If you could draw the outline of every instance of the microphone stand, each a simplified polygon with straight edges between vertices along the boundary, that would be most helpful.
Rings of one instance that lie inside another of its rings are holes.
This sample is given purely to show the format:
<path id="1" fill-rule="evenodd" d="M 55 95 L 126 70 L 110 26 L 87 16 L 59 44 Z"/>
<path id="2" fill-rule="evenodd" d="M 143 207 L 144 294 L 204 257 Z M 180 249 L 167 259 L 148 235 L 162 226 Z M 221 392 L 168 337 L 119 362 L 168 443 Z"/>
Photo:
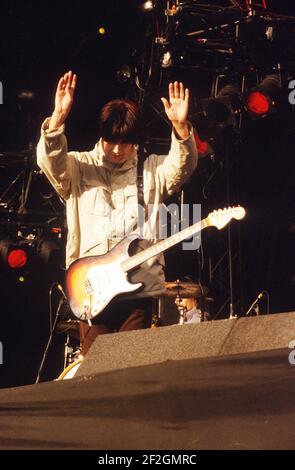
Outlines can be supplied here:
<path id="1" fill-rule="evenodd" d="M 252 304 L 251 304 L 249 308 L 245 314 L 245 316 L 248 316 L 252 309 L 257 305 L 259 300 L 263 297 L 264 293 L 264 292 L 260 293 L 259 294 Z M 259 306 L 258 309 L 258 314 L 256 310 L 255 311 L 258 316 L 259 314 Z"/>
<path id="2" fill-rule="evenodd" d="M 46 347 L 43 354 L 42 360 L 40 365 L 35 383 L 36 384 L 38 384 L 40 380 L 41 375 L 44 365 L 48 352 L 50 346 L 52 342 L 53 336 L 57 323 L 58 320 L 60 316 L 60 311 L 62 306 L 64 302 L 64 298 L 63 296 L 59 302 L 55 318 Z"/>

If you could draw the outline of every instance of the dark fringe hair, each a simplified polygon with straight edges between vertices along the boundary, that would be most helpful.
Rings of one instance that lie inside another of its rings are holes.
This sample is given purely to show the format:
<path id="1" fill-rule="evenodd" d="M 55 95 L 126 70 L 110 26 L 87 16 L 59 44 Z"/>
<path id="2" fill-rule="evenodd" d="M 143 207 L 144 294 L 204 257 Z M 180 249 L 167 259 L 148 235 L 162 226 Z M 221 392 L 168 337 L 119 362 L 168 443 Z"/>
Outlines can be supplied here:
<path id="1" fill-rule="evenodd" d="M 106 142 L 121 143 L 128 143 L 137 144 L 141 141 L 142 135 L 142 121 L 139 109 L 135 102 L 125 99 L 117 99 L 109 102 L 102 108 L 99 119 L 99 131 L 100 135 Z"/>

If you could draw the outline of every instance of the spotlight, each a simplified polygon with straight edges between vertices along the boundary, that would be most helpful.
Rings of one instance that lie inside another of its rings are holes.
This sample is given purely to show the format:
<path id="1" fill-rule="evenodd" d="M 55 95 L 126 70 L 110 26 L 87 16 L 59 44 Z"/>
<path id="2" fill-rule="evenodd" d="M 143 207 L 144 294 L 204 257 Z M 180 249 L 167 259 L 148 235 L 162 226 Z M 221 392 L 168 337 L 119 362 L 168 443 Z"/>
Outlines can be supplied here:
<path id="1" fill-rule="evenodd" d="M 240 99 L 238 87 L 236 84 L 228 84 L 222 88 L 218 94 L 215 98 L 203 99 L 201 101 L 204 112 L 208 120 L 209 127 L 223 127 L 234 126 L 236 122 L 235 119 L 235 112 L 239 111 L 240 103 Z"/>
<path id="2" fill-rule="evenodd" d="M 7 265 L 13 269 L 20 269 L 24 267 L 27 264 L 28 258 L 26 251 L 20 248 L 16 249 L 12 249 L 9 253 L 7 257 Z"/>
<path id="3" fill-rule="evenodd" d="M 163 55 L 161 61 L 161 66 L 164 68 L 169 68 L 172 64 L 172 56 L 170 51 L 165 51 Z"/>
<path id="4" fill-rule="evenodd" d="M 10 239 L 4 239 L 0 241 L 0 254 L 3 261 L 6 265 L 12 269 L 22 269 L 27 265 L 28 261 L 28 254 L 26 250 L 21 246 L 13 244 L 15 243 Z"/>
<path id="5" fill-rule="evenodd" d="M 249 115 L 254 119 L 264 118 L 271 114 L 277 110 L 277 100 L 279 96 L 281 89 L 281 80 L 279 74 L 273 74 L 267 76 L 260 84 L 253 88 L 245 95 L 244 102 L 244 106 Z"/>
<path id="6" fill-rule="evenodd" d="M 105 28 L 101 26 L 101 27 L 98 28 L 98 33 L 101 37 L 102 36 L 106 34 L 106 30 Z"/>
<path id="7" fill-rule="evenodd" d="M 117 78 L 118 82 L 122 84 L 130 81 L 132 74 L 132 72 L 130 66 L 126 64 L 125 64 L 121 66 L 117 72 Z"/>
<path id="8" fill-rule="evenodd" d="M 199 158 L 201 158 L 214 155 L 214 151 L 213 151 L 212 147 L 208 141 L 205 141 L 200 138 L 199 134 L 195 131 L 194 134 L 194 136 L 198 152 L 199 156 Z"/>
<path id="9" fill-rule="evenodd" d="M 139 5 L 139 9 L 143 12 L 149 12 L 153 10 L 154 6 L 154 2 L 152 0 L 149 0 L 145 1 Z"/>

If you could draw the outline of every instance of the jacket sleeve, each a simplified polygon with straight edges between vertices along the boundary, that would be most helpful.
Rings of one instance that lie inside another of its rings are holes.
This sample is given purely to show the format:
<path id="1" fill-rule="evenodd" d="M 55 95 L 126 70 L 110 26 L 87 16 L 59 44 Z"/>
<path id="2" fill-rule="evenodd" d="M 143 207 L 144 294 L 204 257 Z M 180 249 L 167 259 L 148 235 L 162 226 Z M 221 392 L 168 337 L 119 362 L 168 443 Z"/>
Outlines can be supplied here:
<path id="1" fill-rule="evenodd" d="M 156 181 L 158 186 L 160 186 L 160 191 L 163 195 L 167 195 L 169 196 L 179 189 L 191 175 L 197 166 L 198 158 L 198 154 L 192 125 L 190 123 L 190 136 L 185 140 L 178 139 L 173 130 L 172 132 L 170 152 L 165 156 L 158 156 L 157 159 Z"/>
<path id="2" fill-rule="evenodd" d="M 60 196 L 64 199 L 68 198 L 70 194 L 71 178 L 73 159 L 71 155 L 68 155 L 67 142 L 64 132 L 64 125 L 57 129 L 49 131 L 48 128 L 50 118 L 47 118 L 43 123 L 41 129 L 41 136 L 37 148 L 37 163 Z"/>

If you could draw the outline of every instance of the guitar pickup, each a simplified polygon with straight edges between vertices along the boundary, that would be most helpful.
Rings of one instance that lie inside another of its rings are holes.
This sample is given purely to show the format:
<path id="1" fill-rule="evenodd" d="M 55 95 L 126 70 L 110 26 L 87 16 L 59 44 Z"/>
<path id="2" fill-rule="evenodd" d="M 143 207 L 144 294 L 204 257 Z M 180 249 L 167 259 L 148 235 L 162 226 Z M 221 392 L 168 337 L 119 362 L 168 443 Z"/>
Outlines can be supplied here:
<path id="1" fill-rule="evenodd" d="M 84 287 L 87 295 L 89 295 L 93 293 L 93 289 L 91 283 L 89 279 L 86 279 L 84 282 Z"/>

